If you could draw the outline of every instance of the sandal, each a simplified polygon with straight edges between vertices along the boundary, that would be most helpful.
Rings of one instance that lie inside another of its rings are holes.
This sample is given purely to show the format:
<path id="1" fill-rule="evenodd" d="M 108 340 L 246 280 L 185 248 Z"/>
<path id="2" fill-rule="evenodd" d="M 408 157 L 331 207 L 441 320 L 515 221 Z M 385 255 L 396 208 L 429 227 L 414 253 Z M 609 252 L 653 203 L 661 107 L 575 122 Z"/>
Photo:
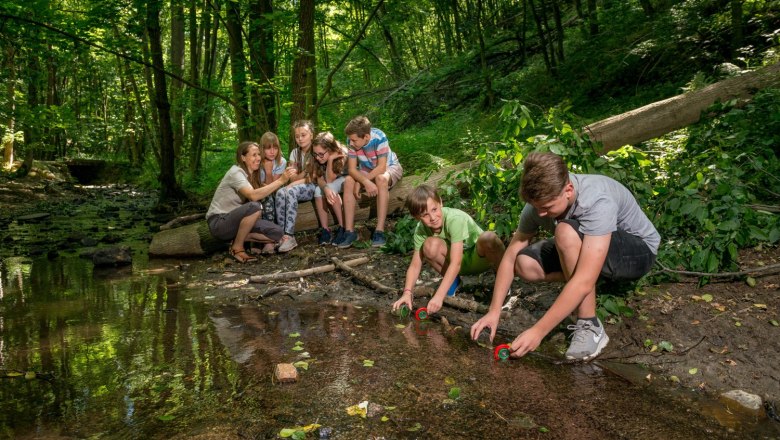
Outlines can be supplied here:
<path id="1" fill-rule="evenodd" d="M 237 261 L 242 264 L 250 262 L 257 261 L 257 258 L 253 257 L 246 253 L 246 251 L 242 249 L 237 251 L 231 248 L 229 251 L 231 256 Z"/>

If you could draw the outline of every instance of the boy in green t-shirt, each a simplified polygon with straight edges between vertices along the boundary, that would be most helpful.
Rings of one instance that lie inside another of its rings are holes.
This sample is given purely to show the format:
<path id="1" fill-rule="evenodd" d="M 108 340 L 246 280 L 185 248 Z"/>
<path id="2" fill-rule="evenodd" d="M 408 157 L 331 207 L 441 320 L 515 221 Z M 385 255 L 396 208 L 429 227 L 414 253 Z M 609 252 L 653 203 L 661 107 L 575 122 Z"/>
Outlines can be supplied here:
<path id="1" fill-rule="evenodd" d="M 407 198 L 406 206 L 412 216 L 419 221 L 414 233 L 414 251 L 411 262 L 407 270 L 404 288 L 401 298 L 393 304 L 393 311 L 405 304 L 411 309 L 413 300 L 413 290 L 421 270 L 423 260 L 429 263 L 443 278 L 434 295 L 426 306 L 429 313 L 437 313 L 441 308 L 445 296 L 453 296 L 461 281 L 460 274 L 467 275 L 481 273 L 491 268 L 495 271 L 501 261 L 505 247 L 499 237 L 492 231 L 484 232 L 468 214 L 458 209 L 443 207 L 441 198 L 433 187 L 423 184 L 414 189 Z"/>

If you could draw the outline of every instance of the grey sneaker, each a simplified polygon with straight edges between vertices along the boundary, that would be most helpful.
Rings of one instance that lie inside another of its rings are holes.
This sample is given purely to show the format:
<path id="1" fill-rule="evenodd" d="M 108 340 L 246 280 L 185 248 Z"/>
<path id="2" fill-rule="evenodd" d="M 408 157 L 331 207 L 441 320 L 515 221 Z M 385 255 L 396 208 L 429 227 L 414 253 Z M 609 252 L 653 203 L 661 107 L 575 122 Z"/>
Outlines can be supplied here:
<path id="1" fill-rule="evenodd" d="M 383 231 L 375 231 L 372 236 L 372 238 L 371 243 L 372 247 L 383 247 L 386 242 L 386 240 L 385 235 Z"/>
<path id="2" fill-rule="evenodd" d="M 567 359 L 572 360 L 588 361 L 598 356 L 604 347 L 608 344 L 609 340 L 604 328 L 603 323 L 599 320 L 599 327 L 596 327 L 590 320 L 578 319 L 576 325 L 569 325 L 567 328 L 574 331 L 571 336 L 572 341 L 565 355 Z"/>
<path id="3" fill-rule="evenodd" d="M 347 248 L 351 247 L 353 243 L 358 239 L 358 234 L 354 231 L 345 231 L 342 239 L 336 246 L 340 248 Z"/>
<path id="4" fill-rule="evenodd" d="M 294 236 L 285 236 L 288 238 L 283 238 L 279 247 L 277 250 L 280 253 L 284 253 L 288 252 L 297 247 L 297 242 Z"/>

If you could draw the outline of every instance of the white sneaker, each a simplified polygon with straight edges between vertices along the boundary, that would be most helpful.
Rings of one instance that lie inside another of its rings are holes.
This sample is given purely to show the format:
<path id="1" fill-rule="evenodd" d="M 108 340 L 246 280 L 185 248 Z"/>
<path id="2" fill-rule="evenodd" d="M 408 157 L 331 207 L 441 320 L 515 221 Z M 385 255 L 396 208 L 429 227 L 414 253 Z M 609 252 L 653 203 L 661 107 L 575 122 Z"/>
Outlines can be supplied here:
<path id="1" fill-rule="evenodd" d="M 283 237 L 280 245 L 277 251 L 280 253 L 285 253 L 290 251 L 298 245 L 296 240 L 292 235 Z"/>
<path id="2" fill-rule="evenodd" d="M 609 341 L 603 325 L 600 320 L 598 328 L 590 320 L 578 319 L 576 325 L 569 325 L 567 328 L 574 331 L 571 336 L 572 341 L 565 355 L 567 359 L 572 360 L 588 361 L 598 356 Z"/>

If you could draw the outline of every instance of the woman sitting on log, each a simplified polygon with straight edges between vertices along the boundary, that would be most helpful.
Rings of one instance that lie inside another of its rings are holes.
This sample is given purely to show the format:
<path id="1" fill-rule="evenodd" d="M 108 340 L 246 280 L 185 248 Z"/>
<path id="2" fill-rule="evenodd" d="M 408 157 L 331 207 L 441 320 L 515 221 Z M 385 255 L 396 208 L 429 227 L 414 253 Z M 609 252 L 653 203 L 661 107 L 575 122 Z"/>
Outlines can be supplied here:
<path id="1" fill-rule="evenodd" d="M 276 181 L 262 186 L 259 179 L 259 172 L 261 160 L 260 146 L 254 142 L 242 142 L 238 147 L 236 154 L 236 164 L 229 169 L 216 189 L 206 216 L 210 232 L 216 238 L 222 240 L 232 240 L 229 253 L 240 263 L 244 263 L 257 260 L 245 252 L 244 245 L 245 241 L 264 243 L 278 243 L 283 235 L 282 228 L 272 222 L 261 219 L 262 205 L 258 201 L 268 196 L 287 183 L 294 174 L 295 169 L 287 169 Z"/>

